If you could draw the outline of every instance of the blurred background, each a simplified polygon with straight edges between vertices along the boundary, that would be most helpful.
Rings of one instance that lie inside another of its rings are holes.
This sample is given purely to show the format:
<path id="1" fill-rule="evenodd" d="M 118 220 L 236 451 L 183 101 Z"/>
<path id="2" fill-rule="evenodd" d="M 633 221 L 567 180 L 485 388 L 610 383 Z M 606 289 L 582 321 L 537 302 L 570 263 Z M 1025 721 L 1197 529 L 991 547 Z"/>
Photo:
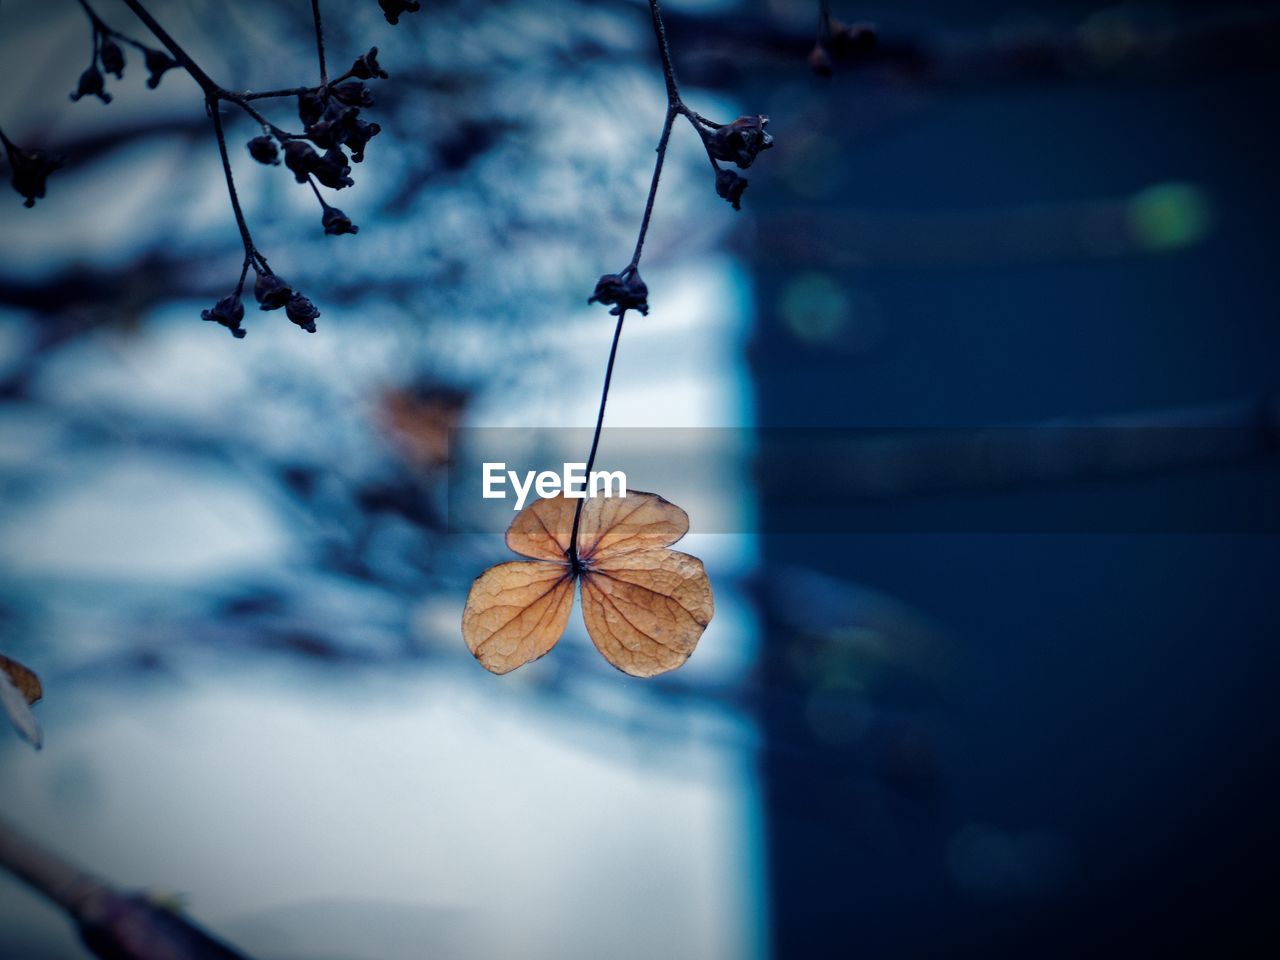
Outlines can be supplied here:
<path id="1" fill-rule="evenodd" d="M 373 86 L 381 132 L 338 202 L 361 234 L 325 237 L 312 192 L 246 154 L 255 123 L 225 111 L 236 180 L 258 248 L 322 309 L 316 335 L 251 308 L 242 341 L 198 316 L 234 288 L 242 255 L 200 90 L 178 70 L 151 91 L 135 51 L 110 103 L 67 100 L 89 58 L 91 31 L 77 3 L 7 0 L 0 9 L 0 125 L 14 142 L 68 157 L 33 211 L 8 191 L 0 199 L 0 646 L 43 677 L 44 751 L 0 735 L 0 817 L 121 888 L 157 890 L 258 960 L 415 960 L 434 957 L 764 957 L 846 952 L 872 957 L 1072 955 L 1103 948 L 1170 953 L 1275 946 L 1280 606 L 1276 442 L 1279 3 L 835 2 L 834 16 L 877 24 L 878 46 L 836 57 L 830 79 L 809 70 L 818 0 L 665 0 L 675 64 L 689 105 L 715 120 L 766 113 L 778 144 L 754 165 L 740 214 L 720 200 L 693 131 L 676 127 L 643 263 L 652 313 L 627 320 L 610 398 L 609 427 L 683 431 L 675 459 L 714 479 L 714 505 L 681 502 L 716 591 L 716 615 L 687 666 L 654 682 L 628 679 L 596 655 L 577 615 L 551 655 L 501 679 L 477 667 L 458 626 L 471 578 L 509 556 L 500 534 L 451 522 L 451 430 L 591 427 L 613 324 L 586 301 L 597 277 L 626 264 L 641 215 L 665 100 L 646 4 L 623 0 L 432 4 L 390 28 L 372 0 L 326 5 L 330 62 L 341 68 L 374 44 L 391 78 Z M 294 0 L 153 2 L 148 7 L 211 75 L 235 90 L 315 83 L 309 6 Z M 0 958 L 70 960 L 87 955 L 58 910 L 0 872 Z M 119 0 L 94 5 L 111 26 L 150 39 Z M 297 127 L 291 101 L 267 101 L 273 119 Z"/>

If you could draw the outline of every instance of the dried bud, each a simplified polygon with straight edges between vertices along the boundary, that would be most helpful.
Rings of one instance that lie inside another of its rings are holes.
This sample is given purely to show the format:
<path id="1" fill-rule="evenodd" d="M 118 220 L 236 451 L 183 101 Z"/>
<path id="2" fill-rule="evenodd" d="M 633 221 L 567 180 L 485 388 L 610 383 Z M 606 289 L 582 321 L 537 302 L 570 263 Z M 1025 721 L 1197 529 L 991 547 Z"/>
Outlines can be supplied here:
<path id="1" fill-rule="evenodd" d="M 292 288 L 278 276 L 270 273 L 259 272 L 256 280 L 254 289 L 255 297 L 262 310 L 273 310 L 286 306 L 293 294 Z"/>
<path id="2" fill-rule="evenodd" d="M 365 149 L 369 141 L 381 131 L 380 125 L 375 122 L 367 122 L 360 120 L 356 120 L 345 138 L 345 144 L 352 151 L 350 160 L 358 163 L 363 161 Z"/>
<path id="3" fill-rule="evenodd" d="M 334 147 L 327 150 L 323 157 L 317 157 L 313 163 L 310 171 L 321 184 L 332 189 L 338 190 L 351 186 L 354 182 L 350 176 L 350 166 L 347 162 L 347 157 L 339 147 Z"/>
<path id="4" fill-rule="evenodd" d="M 289 170 L 293 172 L 298 183 L 306 183 L 309 175 L 320 160 L 319 156 L 310 144 L 300 140 L 292 139 L 284 143 L 284 161 Z"/>
<path id="5" fill-rule="evenodd" d="M 716 172 L 716 190 L 718 195 L 732 204 L 735 210 L 741 210 L 740 201 L 749 181 L 744 177 L 729 169 L 718 168 Z"/>
<path id="6" fill-rule="evenodd" d="M 298 95 L 298 110 L 299 118 L 306 127 L 318 122 L 323 116 L 325 111 L 325 102 L 318 89 L 308 89 Z"/>
<path id="7" fill-rule="evenodd" d="M 311 334 L 316 331 L 315 320 L 320 316 L 320 312 L 308 298 L 299 293 L 293 293 L 286 305 L 286 313 L 289 320 Z"/>
<path id="8" fill-rule="evenodd" d="M 593 294 L 588 300 L 588 304 L 598 302 L 612 306 L 611 315 L 620 316 L 628 309 L 634 309 L 646 316 L 648 312 L 647 295 L 647 287 L 634 267 L 630 267 L 619 274 L 605 274 L 598 281 Z"/>
<path id="9" fill-rule="evenodd" d="M 362 107 L 371 107 L 374 103 L 374 98 L 362 80 L 349 80 L 332 87 L 330 91 L 333 97 L 339 102 L 349 106 Z"/>
<path id="10" fill-rule="evenodd" d="M 280 165 L 278 145 L 274 138 L 268 135 L 262 135 L 248 141 L 248 149 L 252 157 L 260 163 L 270 165 Z"/>
<path id="11" fill-rule="evenodd" d="M 246 332 L 239 326 L 244 317 L 244 307 L 239 295 L 233 294 L 220 299 L 212 309 L 202 311 L 202 320 L 216 322 L 228 328 L 234 337 L 243 338 Z"/>
<path id="12" fill-rule="evenodd" d="M 728 125 L 717 128 L 706 139 L 708 149 L 714 159 L 732 162 L 744 170 L 749 167 L 761 151 L 773 146 L 773 138 L 764 130 L 770 120 L 764 116 L 742 116 Z"/>
<path id="13" fill-rule="evenodd" d="M 105 38 L 100 49 L 100 58 L 103 69 L 107 74 L 112 74 L 118 79 L 122 79 L 125 62 L 124 52 L 121 47 L 110 38 Z"/>
<path id="14" fill-rule="evenodd" d="M 389 75 L 380 65 L 377 58 L 377 47 L 372 47 L 369 52 L 360 56 L 354 63 L 350 71 L 352 75 L 359 79 L 365 80 L 378 79 L 388 79 Z"/>
<path id="15" fill-rule="evenodd" d="M 330 206 L 326 206 L 323 214 L 322 221 L 325 234 L 330 235 L 355 234 L 359 232 L 359 227 L 352 222 L 340 209 Z"/>
<path id="16" fill-rule="evenodd" d="M 830 78 L 833 72 L 833 63 L 830 53 L 827 48 L 822 42 L 817 42 L 808 55 L 808 63 L 812 71 L 817 75 Z"/>
<path id="17" fill-rule="evenodd" d="M 48 176 L 63 166 L 63 158 L 49 154 L 42 150 L 24 150 L 14 146 L 9 153 L 12 164 L 12 184 L 14 189 L 25 198 L 25 206 L 29 208 L 33 207 L 37 199 L 43 199 L 46 194 L 46 181 Z"/>
<path id="18" fill-rule="evenodd" d="M 322 119 L 306 128 L 307 136 L 317 145 L 327 149 L 345 143 L 356 125 L 359 111 L 356 107 L 341 108 L 334 105 L 326 110 Z"/>
<path id="19" fill-rule="evenodd" d="M 378 0 L 380 6 L 388 23 L 392 25 L 398 24 L 400 16 L 405 13 L 417 12 L 420 8 L 420 3 L 415 0 Z"/>
<path id="20" fill-rule="evenodd" d="M 145 65 L 150 75 L 147 81 L 147 86 L 152 89 L 157 88 L 164 74 L 169 70 L 178 66 L 178 62 L 162 51 L 148 48 L 145 52 Z"/>
<path id="21" fill-rule="evenodd" d="M 104 103 L 110 103 L 112 99 L 111 95 L 104 90 L 105 78 L 95 63 L 85 70 L 80 76 L 77 90 L 70 95 L 71 101 L 78 101 L 86 96 L 96 96 Z"/>

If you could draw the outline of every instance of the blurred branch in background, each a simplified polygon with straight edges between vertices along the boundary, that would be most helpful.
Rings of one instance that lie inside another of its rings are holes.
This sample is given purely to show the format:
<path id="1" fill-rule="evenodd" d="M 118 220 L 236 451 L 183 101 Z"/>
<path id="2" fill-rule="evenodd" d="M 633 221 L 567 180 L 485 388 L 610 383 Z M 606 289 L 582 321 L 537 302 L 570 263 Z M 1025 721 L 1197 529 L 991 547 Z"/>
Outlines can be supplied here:
<path id="1" fill-rule="evenodd" d="M 1071 23 L 1027 9 L 1020 19 L 982 30 L 914 29 L 899 22 L 875 25 L 875 42 L 867 42 L 868 25 L 854 25 L 848 42 L 826 45 L 835 74 L 854 71 L 894 85 L 934 87 L 1151 78 L 1254 69 L 1273 69 L 1280 46 L 1280 7 L 1273 3 L 1253 3 L 1187 17 L 1156 7 L 1107 5 Z M 681 11 L 668 16 L 671 31 L 697 53 L 685 54 L 696 77 L 741 69 L 760 59 L 804 63 L 816 40 L 810 24 L 782 24 L 761 18 L 704 15 Z"/>
<path id="2" fill-rule="evenodd" d="M 85 946 L 101 960 L 249 960 L 245 956 L 217 940 L 178 913 L 174 906 L 143 895 L 124 895 L 25 836 L 0 818 L 0 865 L 60 908 L 75 925 Z"/>

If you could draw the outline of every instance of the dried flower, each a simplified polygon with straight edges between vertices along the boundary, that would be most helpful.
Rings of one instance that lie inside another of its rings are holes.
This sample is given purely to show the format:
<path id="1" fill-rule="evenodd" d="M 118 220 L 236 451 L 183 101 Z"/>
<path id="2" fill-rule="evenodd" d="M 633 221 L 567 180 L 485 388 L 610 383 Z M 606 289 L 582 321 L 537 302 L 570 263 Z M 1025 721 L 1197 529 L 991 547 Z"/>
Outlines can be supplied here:
<path id="1" fill-rule="evenodd" d="M 749 167 L 761 151 L 773 146 L 773 138 L 764 130 L 770 120 L 764 116 L 742 116 L 728 125 L 717 128 L 706 138 L 707 148 L 714 159 L 732 162 L 744 170 Z"/>
<path id="2" fill-rule="evenodd" d="M 350 71 L 353 76 L 361 80 L 380 79 L 388 79 L 389 75 L 380 65 L 377 58 L 377 46 L 370 49 L 367 53 L 360 56 L 354 63 Z"/>
<path id="3" fill-rule="evenodd" d="M 392 25 L 398 24 L 400 16 L 405 13 L 417 12 L 420 8 L 420 3 L 415 0 L 378 0 L 380 6 L 388 23 Z"/>
<path id="4" fill-rule="evenodd" d="M 329 148 L 343 144 L 347 139 L 357 122 L 359 109 L 355 107 L 342 108 L 334 103 L 325 112 L 322 119 L 306 127 L 307 136 L 318 146 Z"/>
<path id="5" fill-rule="evenodd" d="M 150 75 L 147 81 L 147 86 L 152 89 L 157 88 L 164 74 L 169 70 L 178 66 L 178 62 L 164 52 L 155 49 L 147 48 L 145 52 L 145 65 Z"/>
<path id="6" fill-rule="evenodd" d="M 716 175 L 716 190 L 718 195 L 732 204 L 735 210 L 741 210 L 740 203 L 743 194 L 749 183 L 748 179 L 729 169 L 717 168 Z"/>
<path id="7" fill-rule="evenodd" d="M 80 76 L 77 90 L 70 95 L 71 101 L 77 101 L 87 96 L 97 96 L 104 104 L 112 102 L 112 95 L 104 90 L 105 78 L 95 63 L 86 69 Z"/>
<path id="8" fill-rule="evenodd" d="M 325 233 L 331 235 L 355 234 L 359 232 L 359 227 L 353 224 L 344 212 L 335 207 L 325 206 L 322 221 Z"/>
<path id="9" fill-rule="evenodd" d="M 363 107 L 371 107 L 374 103 L 374 97 L 362 80 L 349 80 L 332 87 L 330 92 L 337 101 L 348 106 Z"/>
<path id="10" fill-rule="evenodd" d="M 308 89 L 298 95 L 298 109 L 299 117 L 303 124 L 308 126 L 317 122 L 321 119 L 325 111 L 325 102 L 318 89 Z"/>
<path id="11" fill-rule="evenodd" d="M 352 151 L 350 159 L 358 163 L 363 161 L 365 149 L 369 141 L 381 131 L 380 125 L 375 122 L 366 122 L 358 119 L 354 121 L 352 129 L 348 132 L 345 141 L 346 146 Z"/>
<path id="12" fill-rule="evenodd" d="M 635 267 L 629 267 L 620 274 L 605 274 L 598 281 L 593 294 L 588 300 L 588 304 L 598 302 L 612 306 L 611 315 L 620 316 L 625 310 L 634 309 L 644 315 L 648 314 L 647 287 Z"/>
<path id="13" fill-rule="evenodd" d="M 121 47 L 110 38 L 105 38 L 102 44 L 99 53 L 103 70 L 107 73 L 112 74 L 118 79 L 122 79 L 125 62 L 124 52 Z"/>
<path id="14" fill-rule="evenodd" d="M 240 326 L 244 316 L 244 307 L 239 294 L 233 294 L 220 299 L 212 309 L 202 311 L 202 320 L 216 322 L 228 328 L 234 337 L 243 339 L 245 332 Z"/>
<path id="15" fill-rule="evenodd" d="M 258 272 L 254 289 L 255 297 L 262 310 L 273 310 L 286 306 L 293 293 L 291 287 L 277 275 L 270 273 Z"/>
<path id="16" fill-rule="evenodd" d="M 317 157 L 312 164 L 311 172 L 322 185 L 337 190 L 353 185 L 354 181 L 349 175 L 351 169 L 346 156 L 340 147 L 332 147 L 321 157 Z"/>
<path id="17" fill-rule="evenodd" d="M 315 319 L 320 316 L 320 312 L 308 298 L 299 293 L 293 293 L 286 305 L 286 313 L 289 320 L 307 332 L 312 333 L 316 332 Z"/>
<path id="18" fill-rule="evenodd" d="M 16 147 L 11 147 L 8 152 L 12 167 L 12 176 L 11 181 L 14 189 L 25 198 L 25 206 L 29 208 L 33 207 L 37 199 L 43 199 L 46 194 L 46 181 L 49 175 L 63 166 L 63 158 L 49 154 L 42 150 L 26 150 Z"/>
<path id="19" fill-rule="evenodd" d="M 247 144 L 251 156 L 260 163 L 270 165 L 280 165 L 278 146 L 274 138 L 268 135 L 263 135 L 250 139 Z"/>
<path id="20" fill-rule="evenodd" d="M 288 169 L 293 172 L 298 183 L 305 183 L 315 164 L 320 161 L 320 157 L 311 145 L 301 140 L 290 140 L 284 144 L 284 162 Z"/>

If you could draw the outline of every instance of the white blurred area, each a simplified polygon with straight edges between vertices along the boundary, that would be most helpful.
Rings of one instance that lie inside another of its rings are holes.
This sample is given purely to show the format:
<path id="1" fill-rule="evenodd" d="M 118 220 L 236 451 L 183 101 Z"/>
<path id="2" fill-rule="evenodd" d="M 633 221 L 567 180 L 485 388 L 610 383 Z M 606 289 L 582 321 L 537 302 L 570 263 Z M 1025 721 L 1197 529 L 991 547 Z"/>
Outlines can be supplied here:
<path id="1" fill-rule="evenodd" d="M 181 692 L 101 691 L 72 707 L 59 706 L 54 690 L 47 708 L 48 745 L 43 755 L 5 746 L 3 809 L 33 834 L 127 887 L 152 887 L 180 894 L 198 919 L 260 960 L 415 960 L 426 957 L 748 957 L 760 954 L 757 812 L 750 801 L 751 761 L 748 753 L 680 745 L 656 762 L 622 738 L 583 737 L 499 694 L 476 682 L 418 674 L 380 682 L 376 698 L 332 684 L 304 691 L 297 683 L 206 679 Z M 6 877 L 0 879 L 0 943 L 7 958 L 80 957 L 62 917 Z"/>

